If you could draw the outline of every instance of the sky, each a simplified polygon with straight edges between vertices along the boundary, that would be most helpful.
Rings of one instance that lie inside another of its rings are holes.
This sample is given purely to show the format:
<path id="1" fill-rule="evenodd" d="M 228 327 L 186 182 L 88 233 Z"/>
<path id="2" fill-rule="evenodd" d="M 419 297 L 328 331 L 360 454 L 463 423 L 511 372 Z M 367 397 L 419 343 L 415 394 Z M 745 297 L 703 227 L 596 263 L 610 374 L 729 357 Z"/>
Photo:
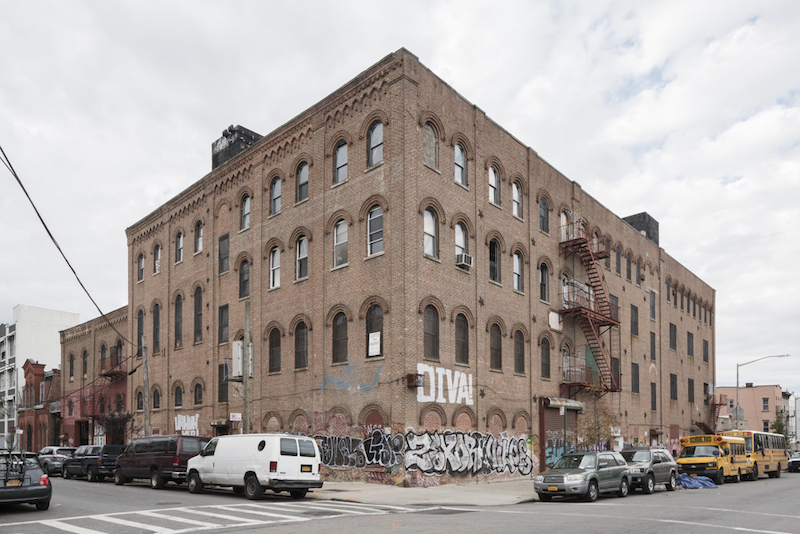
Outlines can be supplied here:
<path id="1" fill-rule="evenodd" d="M 620 217 L 646 211 L 660 223 L 660 246 L 716 290 L 717 386 L 736 384 L 736 365 L 769 355 L 790 354 L 792 358 L 772 358 L 740 368 L 740 383 L 775 384 L 800 395 L 800 292 L 791 280 L 800 263 L 800 3 L 793 0 L 723 1 L 523 1 L 283 2 L 251 1 L 0 1 L 0 143 L 65 254 L 104 313 L 127 305 L 127 249 L 125 229 L 207 174 L 211 168 L 211 145 L 229 125 L 242 125 L 264 136 L 402 46 L 472 103 Z M 99 315 L 50 240 L 12 175 L 0 166 L 0 322 L 12 323 L 12 309 L 19 303 L 80 313 L 81 322 Z"/>

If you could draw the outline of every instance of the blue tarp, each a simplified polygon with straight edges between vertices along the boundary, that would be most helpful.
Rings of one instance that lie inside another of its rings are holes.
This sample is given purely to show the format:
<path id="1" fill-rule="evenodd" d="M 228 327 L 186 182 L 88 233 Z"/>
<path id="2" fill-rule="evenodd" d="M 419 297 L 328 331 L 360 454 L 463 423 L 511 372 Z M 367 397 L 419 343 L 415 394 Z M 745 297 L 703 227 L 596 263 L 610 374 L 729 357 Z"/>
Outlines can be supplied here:
<path id="1" fill-rule="evenodd" d="M 711 478 L 703 476 L 690 477 L 688 474 L 683 473 L 678 476 L 678 484 L 679 484 L 686 489 L 697 489 L 701 488 L 706 489 L 710 489 L 717 488 L 717 485 L 713 482 Z"/>

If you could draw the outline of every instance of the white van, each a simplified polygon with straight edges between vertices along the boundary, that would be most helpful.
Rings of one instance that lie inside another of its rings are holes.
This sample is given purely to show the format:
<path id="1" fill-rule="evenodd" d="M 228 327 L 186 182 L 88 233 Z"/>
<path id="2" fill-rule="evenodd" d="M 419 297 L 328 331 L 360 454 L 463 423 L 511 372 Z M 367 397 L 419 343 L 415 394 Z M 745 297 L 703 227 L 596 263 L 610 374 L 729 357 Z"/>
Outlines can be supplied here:
<path id="1" fill-rule="evenodd" d="M 191 493 L 200 493 L 205 485 L 231 486 L 236 493 L 244 493 L 248 499 L 259 499 L 267 488 L 275 492 L 288 491 L 294 499 L 304 498 L 309 488 L 321 488 L 323 484 L 320 478 L 320 454 L 315 440 L 307 437 L 282 434 L 245 434 L 213 437 L 201 451 L 199 455 L 189 459 L 187 466 L 188 486 Z"/>

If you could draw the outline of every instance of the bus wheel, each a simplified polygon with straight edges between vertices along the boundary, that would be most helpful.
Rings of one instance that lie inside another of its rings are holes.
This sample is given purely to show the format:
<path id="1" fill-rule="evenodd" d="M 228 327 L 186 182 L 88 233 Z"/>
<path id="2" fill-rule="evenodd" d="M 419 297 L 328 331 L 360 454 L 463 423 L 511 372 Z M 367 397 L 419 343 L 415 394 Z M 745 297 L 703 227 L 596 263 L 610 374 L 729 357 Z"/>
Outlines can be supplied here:
<path id="1" fill-rule="evenodd" d="M 759 475 L 758 472 L 758 467 L 757 463 L 754 463 L 750 478 L 751 482 L 757 480 Z"/>
<path id="2" fill-rule="evenodd" d="M 720 486 L 724 484 L 724 472 L 722 468 L 720 468 L 717 474 L 715 482 L 718 486 Z"/>
<path id="3" fill-rule="evenodd" d="M 780 463 L 778 463 L 777 466 L 777 468 L 775 472 L 775 478 L 780 478 L 781 476 L 781 470 Z"/>
<path id="4" fill-rule="evenodd" d="M 735 483 L 739 483 L 741 480 L 741 470 L 739 470 L 734 476 L 733 482 Z"/>

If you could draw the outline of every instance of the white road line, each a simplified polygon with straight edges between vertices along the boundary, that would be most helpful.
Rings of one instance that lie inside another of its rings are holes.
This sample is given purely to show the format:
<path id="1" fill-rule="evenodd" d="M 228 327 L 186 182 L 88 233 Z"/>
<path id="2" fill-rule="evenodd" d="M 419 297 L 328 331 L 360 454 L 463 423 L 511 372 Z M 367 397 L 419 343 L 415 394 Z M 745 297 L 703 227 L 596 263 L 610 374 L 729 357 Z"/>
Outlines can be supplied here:
<path id="1" fill-rule="evenodd" d="M 76 534 L 107 534 L 100 531 L 80 527 L 57 520 L 44 520 L 32 522 L 30 524 L 38 523 L 53 528 Z"/>
<path id="2" fill-rule="evenodd" d="M 216 508 L 223 510 L 240 513 L 250 514 L 254 514 L 277 518 L 280 518 L 285 521 L 307 521 L 312 518 L 308 518 L 278 514 L 272 512 L 244 509 L 240 507 L 226 506 L 219 506 Z"/>
<path id="3" fill-rule="evenodd" d="M 172 515 L 164 514 L 159 512 L 149 511 L 142 511 L 136 513 L 151 517 L 182 523 L 199 526 L 206 527 L 212 527 L 217 525 L 213 523 L 204 522 Z"/>
<path id="4" fill-rule="evenodd" d="M 239 517 L 222 514 L 219 514 L 202 510 L 194 509 L 192 513 L 236 522 L 237 526 L 252 525 L 270 523 L 260 520 L 246 519 Z M 214 506 L 215 509 L 220 507 Z"/>
<path id="5" fill-rule="evenodd" d="M 93 519 L 107 522 L 119 525 L 131 527 L 144 530 L 148 530 L 160 534 L 174 534 L 178 531 L 169 528 L 132 521 L 113 516 L 105 515 L 97 515 Z"/>
<path id="6" fill-rule="evenodd" d="M 309 507 L 311 508 L 316 508 L 321 510 L 332 511 L 337 511 L 343 513 L 353 514 L 358 515 L 371 515 L 371 512 L 365 512 L 352 510 L 344 508 L 337 508 L 336 505 L 319 504 Z"/>

